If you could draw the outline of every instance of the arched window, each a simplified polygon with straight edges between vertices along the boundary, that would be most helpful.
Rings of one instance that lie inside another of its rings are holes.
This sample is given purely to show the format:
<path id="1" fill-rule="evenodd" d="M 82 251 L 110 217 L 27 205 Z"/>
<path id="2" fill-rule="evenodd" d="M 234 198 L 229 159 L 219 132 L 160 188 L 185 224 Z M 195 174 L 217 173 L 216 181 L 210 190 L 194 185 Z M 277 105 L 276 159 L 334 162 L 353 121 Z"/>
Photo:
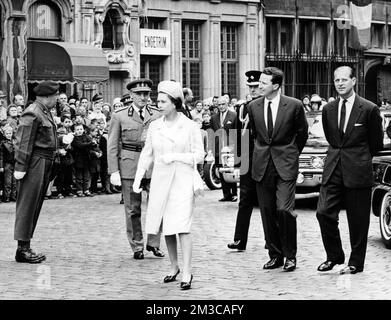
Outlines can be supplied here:
<path id="1" fill-rule="evenodd" d="M 123 30 L 123 23 L 120 15 L 118 11 L 114 9 L 109 9 L 103 22 L 103 36 L 102 49 L 119 49 L 123 44 L 122 34 Z"/>
<path id="2" fill-rule="evenodd" d="M 35 38 L 53 40 L 57 40 L 62 38 L 61 27 L 61 13 L 59 9 L 56 5 L 49 1 L 37 1 L 30 6 L 29 11 L 29 19 L 28 38 Z"/>

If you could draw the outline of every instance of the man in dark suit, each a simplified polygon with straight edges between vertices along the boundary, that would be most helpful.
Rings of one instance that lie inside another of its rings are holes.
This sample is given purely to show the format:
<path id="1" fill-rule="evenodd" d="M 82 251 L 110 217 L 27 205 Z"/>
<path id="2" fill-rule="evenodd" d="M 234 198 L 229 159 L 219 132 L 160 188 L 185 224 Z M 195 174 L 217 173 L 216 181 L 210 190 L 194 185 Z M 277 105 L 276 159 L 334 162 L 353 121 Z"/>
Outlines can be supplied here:
<path id="1" fill-rule="evenodd" d="M 297 236 L 296 223 L 296 216 L 294 208 L 296 181 L 298 173 L 299 157 L 308 137 L 308 126 L 302 105 L 300 100 L 286 96 L 280 94 L 284 74 L 279 68 L 269 67 L 262 72 L 260 79 L 261 98 L 251 102 L 248 107 L 250 126 L 254 129 L 255 139 L 252 168 L 252 177 L 256 182 L 257 197 L 260 207 L 266 246 L 269 251 L 270 260 L 262 268 L 267 269 L 274 269 L 284 265 L 284 271 L 293 271 L 296 267 Z"/>
<path id="2" fill-rule="evenodd" d="M 230 243 L 227 245 L 229 249 L 236 249 L 240 251 L 245 250 L 246 248 L 248 237 L 248 232 L 253 208 L 257 201 L 256 188 L 255 182 L 252 178 L 251 173 L 252 154 L 254 144 L 252 138 L 249 142 L 248 148 L 244 143 L 242 146 L 241 135 L 249 134 L 248 123 L 248 107 L 249 101 L 246 101 L 239 107 L 237 124 L 238 132 L 238 153 L 241 159 L 240 192 L 240 198 L 239 202 L 235 229 L 234 238 L 234 242 Z M 259 82 L 261 72 L 257 70 L 251 70 L 246 72 L 247 82 L 252 99 L 255 100 L 261 97 Z"/>
<path id="3" fill-rule="evenodd" d="M 54 121 L 50 110 L 56 106 L 59 85 L 52 81 L 45 81 L 35 86 L 34 91 L 37 97 L 35 102 L 28 107 L 26 109 L 21 116 L 20 121 L 16 135 L 15 156 L 15 167 L 14 176 L 17 181 L 17 193 L 14 238 L 18 243 L 15 260 L 22 263 L 40 263 L 46 259 L 45 255 L 39 253 L 35 253 L 30 247 L 30 241 L 33 236 L 44 200 L 45 193 L 51 179 L 51 174 L 55 156 L 57 152 L 57 136 L 56 125 Z"/>
<path id="4" fill-rule="evenodd" d="M 351 255 L 347 266 L 341 270 L 341 274 L 346 273 L 354 274 L 363 271 L 365 258 L 370 217 L 371 193 L 371 188 L 374 183 L 372 169 L 372 158 L 375 153 L 383 148 L 383 136 L 382 121 L 378 107 L 371 102 L 357 95 L 354 91 L 354 86 L 356 82 L 352 68 L 347 66 L 343 66 L 336 69 L 334 73 L 334 84 L 340 98 L 324 106 L 322 113 L 322 120 L 325 136 L 329 144 L 322 180 L 322 184 L 318 201 L 317 216 L 321 231 L 323 243 L 327 254 L 327 260 L 318 267 L 318 271 L 322 272 L 331 270 L 337 264 L 343 264 L 345 259 L 338 227 L 338 217 L 341 206 L 345 205 L 349 229 L 351 249 Z"/>
<path id="5" fill-rule="evenodd" d="M 230 141 L 230 133 L 232 137 L 232 130 L 236 130 L 236 124 L 237 118 L 235 112 L 228 110 L 228 101 L 227 97 L 223 96 L 218 98 L 218 103 L 219 113 L 212 116 L 211 121 L 211 127 L 215 132 L 215 163 L 217 167 L 221 165 L 220 161 L 221 149 L 226 146 L 233 145 L 236 141 Z M 223 198 L 218 201 L 230 201 L 234 202 L 237 201 L 237 183 L 229 183 L 225 182 L 223 177 L 221 173 L 219 173 L 222 186 L 223 194 Z"/>

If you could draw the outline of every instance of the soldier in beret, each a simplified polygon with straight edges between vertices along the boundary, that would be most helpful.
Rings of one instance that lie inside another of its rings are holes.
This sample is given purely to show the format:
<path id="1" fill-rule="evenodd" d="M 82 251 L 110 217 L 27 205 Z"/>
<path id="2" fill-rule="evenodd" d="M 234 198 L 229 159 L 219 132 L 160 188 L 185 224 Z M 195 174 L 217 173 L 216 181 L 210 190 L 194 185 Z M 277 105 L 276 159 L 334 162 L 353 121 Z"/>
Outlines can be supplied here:
<path id="1" fill-rule="evenodd" d="M 108 139 L 108 170 L 110 175 L 110 181 L 113 185 L 122 186 L 122 192 L 124 200 L 126 220 L 127 236 L 131 247 L 134 253 L 134 259 L 144 259 L 144 245 L 141 221 L 141 193 L 135 193 L 132 188 L 139 158 L 146 139 L 146 135 L 150 122 L 162 116 L 157 110 L 150 108 L 147 104 L 152 85 L 152 81 L 148 79 L 139 79 L 131 82 L 127 85 L 127 89 L 130 90 L 132 102 L 130 106 L 117 109 L 112 115 Z M 161 233 L 155 235 L 148 235 L 146 249 L 158 257 L 162 257 L 165 255 L 159 250 Z M 151 172 L 147 172 L 142 182 L 144 189 L 149 192 Z"/>
<path id="2" fill-rule="evenodd" d="M 50 178 L 52 168 L 57 148 L 57 137 L 56 126 L 50 110 L 56 106 L 59 85 L 52 81 L 44 81 L 33 89 L 37 97 L 35 102 L 30 105 L 23 113 L 20 118 L 20 122 L 16 135 L 15 158 L 15 170 L 14 174 L 17 184 L 16 218 L 15 222 L 14 239 L 18 241 L 18 245 L 15 258 L 17 262 L 34 263 L 40 263 L 46 259 L 45 255 L 39 253 L 35 253 L 30 247 L 30 241 L 32 237 L 36 226 Z"/>
<path id="3" fill-rule="evenodd" d="M 238 207 L 237 217 L 233 242 L 228 244 L 228 248 L 241 251 L 246 249 L 248 237 L 248 233 L 252 212 L 257 198 L 255 181 L 252 179 L 250 170 L 252 161 L 253 143 L 251 138 L 249 142 L 249 147 L 245 146 L 241 146 L 240 134 L 239 133 L 238 142 L 238 152 L 242 160 L 242 164 L 244 164 L 244 157 L 247 157 L 246 162 L 248 166 L 246 172 L 241 172 L 240 179 L 240 199 Z M 250 70 L 245 73 L 247 79 L 247 83 L 252 100 L 246 102 L 241 105 L 237 113 L 239 122 L 237 121 L 239 132 L 243 129 L 248 129 L 248 120 L 247 107 L 250 101 L 257 99 L 261 96 L 261 91 L 259 87 L 259 81 L 261 72 L 257 70 Z M 248 130 L 243 131 L 248 134 Z"/>

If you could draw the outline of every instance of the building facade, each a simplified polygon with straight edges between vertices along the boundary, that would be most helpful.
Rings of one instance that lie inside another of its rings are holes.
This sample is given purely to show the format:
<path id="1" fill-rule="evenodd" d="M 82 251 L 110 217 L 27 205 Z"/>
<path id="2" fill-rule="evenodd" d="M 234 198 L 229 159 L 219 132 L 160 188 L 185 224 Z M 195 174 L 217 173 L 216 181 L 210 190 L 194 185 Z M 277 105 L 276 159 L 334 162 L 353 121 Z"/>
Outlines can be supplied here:
<path id="1" fill-rule="evenodd" d="M 348 47 L 349 31 L 349 18 L 348 0 L 338 0 L 314 1 L 308 0 L 265 0 L 263 14 L 265 26 L 262 38 L 264 42 L 261 47 L 265 48 L 265 66 L 277 66 L 285 71 L 286 77 L 284 89 L 287 94 L 300 98 L 307 94 L 316 93 L 327 99 L 336 95 L 333 83 L 333 70 L 340 65 L 349 65 L 355 68 L 358 81 L 357 91 L 368 99 L 379 104 L 385 99 L 391 100 L 391 27 L 389 23 L 389 13 L 391 13 L 391 3 L 387 1 L 372 0 L 371 45 L 367 50 L 354 50 Z"/>
<path id="2" fill-rule="evenodd" d="M 173 79 L 193 89 L 195 98 L 203 99 L 228 92 L 239 99 L 247 93 L 244 74 L 247 69 L 259 69 L 263 63 L 259 47 L 261 34 L 260 1 L 254 0 L 117 0 L 1 0 L 0 5 L 0 89 L 7 93 L 9 102 L 18 92 L 33 100 L 33 88 L 38 82 L 49 79 L 58 81 L 61 85 L 61 90 L 70 95 L 90 97 L 97 92 L 102 92 L 107 102 L 126 93 L 126 83 L 137 77 L 148 77 L 152 79 L 156 88 L 158 82 L 165 79 Z"/>

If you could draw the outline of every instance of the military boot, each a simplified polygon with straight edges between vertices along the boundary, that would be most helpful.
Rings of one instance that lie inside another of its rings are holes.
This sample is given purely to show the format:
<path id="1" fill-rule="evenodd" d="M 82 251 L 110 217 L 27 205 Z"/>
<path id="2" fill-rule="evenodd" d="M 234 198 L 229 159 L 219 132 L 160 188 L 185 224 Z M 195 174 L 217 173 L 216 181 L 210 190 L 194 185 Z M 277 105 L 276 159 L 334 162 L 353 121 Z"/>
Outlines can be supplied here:
<path id="1" fill-rule="evenodd" d="M 16 261 L 22 263 L 30 263 L 34 264 L 36 263 L 40 263 L 45 260 L 46 260 L 46 256 L 40 253 L 36 253 L 28 246 L 18 246 L 16 253 L 15 258 Z"/>

